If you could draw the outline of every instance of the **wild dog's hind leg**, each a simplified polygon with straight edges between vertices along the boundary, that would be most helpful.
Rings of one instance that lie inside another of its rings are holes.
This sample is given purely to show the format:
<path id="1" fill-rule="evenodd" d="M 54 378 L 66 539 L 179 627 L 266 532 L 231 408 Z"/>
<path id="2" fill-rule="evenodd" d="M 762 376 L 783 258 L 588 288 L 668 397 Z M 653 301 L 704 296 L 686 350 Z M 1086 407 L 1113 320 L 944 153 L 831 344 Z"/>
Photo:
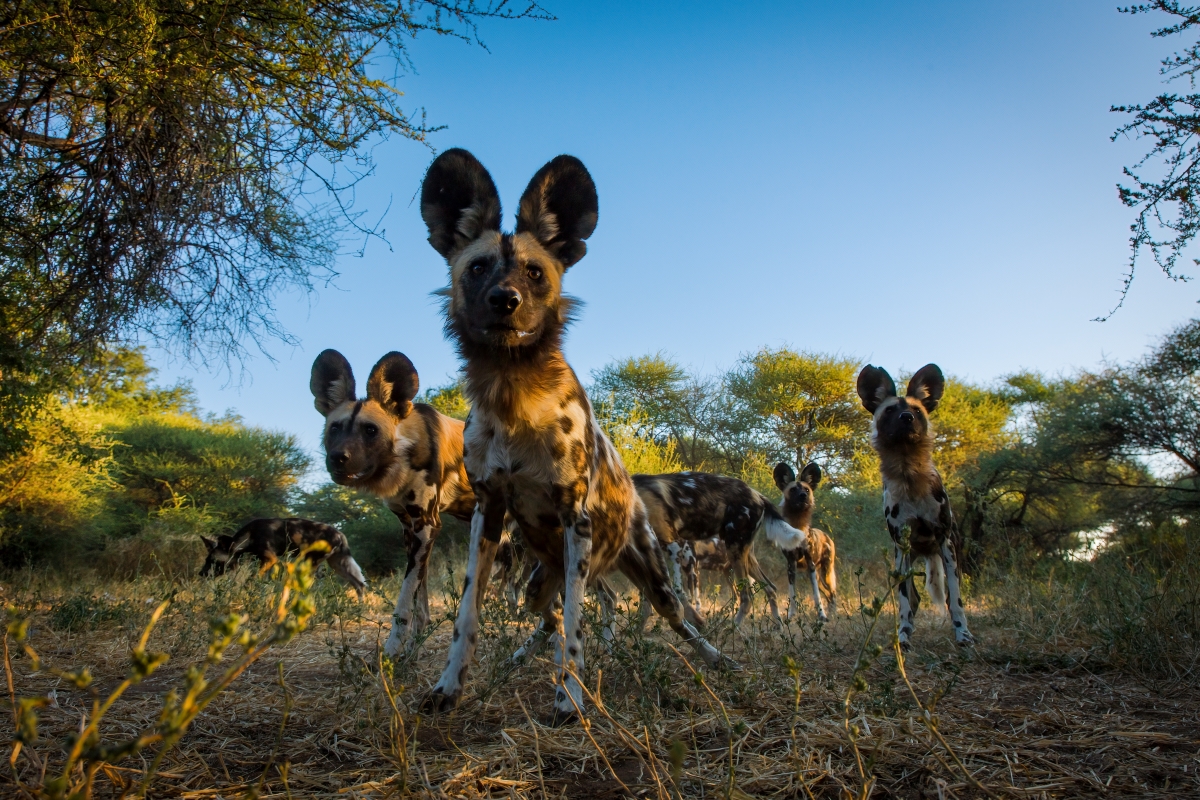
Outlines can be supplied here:
<path id="1" fill-rule="evenodd" d="M 402 651 L 411 649 L 417 636 L 428 623 L 428 606 L 422 607 L 422 596 L 426 587 L 429 557 L 441 527 L 430 523 L 430 521 L 418 518 L 403 526 L 408 558 L 405 574 L 392 617 L 392 627 L 384 647 L 385 655 L 397 657 Z"/>
<path id="2" fill-rule="evenodd" d="M 801 550 L 797 549 L 782 551 L 786 562 L 789 588 L 788 620 L 795 620 L 799 615 L 798 600 L 796 586 L 798 563 L 803 556 Z"/>
<path id="3" fill-rule="evenodd" d="M 486 502 L 482 492 L 477 494 L 478 503 L 472 520 L 470 548 L 462 594 L 454 626 L 447 664 L 437 684 L 422 705 L 423 711 L 444 712 L 456 707 L 462 696 L 467 671 L 476 649 L 479 623 L 479 596 L 486 588 L 486 578 L 490 571 L 503 527 L 504 500 Z"/>
<path id="4" fill-rule="evenodd" d="M 747 561 L 748 551 L 743 549 L 740 553 L 730 548 L 730 555 L 735 582 L 739 596 L 739 606 L 735 618 L 734 623 L 737 628 L 741 628 L 752 607 L 752 596 L 751 583 Z"/>
<path id="5" fill-rule="evenodd" d="M 947 596 L 951 618 L 957 643 L 964 646 L 974 644 L 975 640 L 968 628 L 967 621 L 961 595 L 961 578 L 953 544 L 949 539 L 942 543 L 940 556 L 943 562 L 947 591 Z"/>
<path id="6" fill-rule="evenodd" d="M 782 618 L 779 611 L 777 599 L 777 589 L 773 582 L 767 578 L 752 550 L 747 548 L 750 576 L 762 586 L 772 615 L 776 622 L 782 625 Z"/>
<path id="7" fill-rule="evenodd" d="M 630 538 L 618 560 L 618 567 L 652 603 L 654 608 L 687 643 L 702 660 L 711 667 L 723 666 L 733 669 L 740 669 L 736 662 L 723 655 L 701 635 L 696 626 L 684 616 L 690 607 L 679 599 L 672 590 L 669 582 L 665 555 L 644 517 L 644 512 L 636 511 Z"/>
<path id="8" fill-rule="evenodd" d="M 559 594 L 562 588 L 561 576 L 551 574 L 550 570 L 539 561 L 534 568 L 526 588 L 526 608 L 529 612 L 540 614 L 542 618 L 533 632 L 511 657 L 511 662 L 515 664 L 522 662 L 536 655 L 548 640 L 558 632 L 561 626 L 561 605 L 559 601 Z"/>

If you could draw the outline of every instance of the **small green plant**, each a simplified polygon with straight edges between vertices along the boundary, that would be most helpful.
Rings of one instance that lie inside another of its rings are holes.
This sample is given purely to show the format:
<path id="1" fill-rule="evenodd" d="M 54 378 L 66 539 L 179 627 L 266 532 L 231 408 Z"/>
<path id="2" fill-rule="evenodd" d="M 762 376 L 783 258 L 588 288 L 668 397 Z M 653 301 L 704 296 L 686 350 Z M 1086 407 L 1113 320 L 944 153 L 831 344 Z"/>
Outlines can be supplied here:
<path id="1" fill-rule="evenodd" d="M 304 555 L 327 548 L 327 543 L 319 542 L 301 552 L 299 559 L 281 564 L 281 579 L 274 603 L 273 624 L 269 631 L 255 633 L 245 628 L 247 616 L 229 613 L 212 620 L 206 656 L 186 671 L 181 692 L 173 689 L 164 696 L 158 724 L 134 737 L 106 745 L 102 739 L 101 727 L 107 713 L 129 688 L 144 681 L 169 660 L 169 653 L 148 650 L 151 633 L 172 601 L 164 601 L 154 610 L 136 645 L 130 650 L 130 668 L 126 678 L 105 697 L 95 689 L 91 673 L 86 669 L 70 672 L 45 663 L 28 640 L 29 621 L 10 607 L 4 642 L 4 661 L 8 684 L 11 688 L 13 671 L 8 644 L 10 639 L 23 649 L 35 670 L 48 672 L 78 690 L 92 692 L 92 703 L 81 724 L 80 732 L 68 740 L 66 758 L 55 774 L 47 775 L 40 757 L 31 752 L 27 753 L 36 773 L 46 776 L 37 784 L 23 784 L 18 765 L 23 750 L 37 741 L 37 711 L 49 702 L 47 698 L 14 698 L 15 733 L 9 760 L 17 787 L 28 795 L 47 800 L 82 800 L 92 797 L 97 775 L 104 767 L 153 749 L 139 786 L 125 788 L 121 796 L 144 797 L 166 754 L 184 735 L 197 715 L 268 651 L 288 642 L 305 629 L 316 611 L 312 598 L 313 577 L 311 563 Z M 212 680 L 209 673 L 224 663 L 230 647 L 241 647 L 241 654 L 232 658 L 219 676 Z"/>

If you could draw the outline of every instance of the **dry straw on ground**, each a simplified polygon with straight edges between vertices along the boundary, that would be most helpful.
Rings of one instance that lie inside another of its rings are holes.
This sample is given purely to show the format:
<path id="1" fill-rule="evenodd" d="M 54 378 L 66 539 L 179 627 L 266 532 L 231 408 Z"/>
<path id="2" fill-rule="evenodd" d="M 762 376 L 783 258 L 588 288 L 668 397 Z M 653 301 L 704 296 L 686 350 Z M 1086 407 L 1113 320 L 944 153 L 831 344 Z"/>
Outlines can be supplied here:
<path id="1" fill-rule="evenodd" d="M 886 605 L 861 672 L 866 684 L 844 706 L 871 619 L 859 612 L 859 597 L 844 594 L 840 618 L 823 628 L 807 617 L 780 630 L 758 611 L 745 638 L 730 629 L 728 601 L 708 600 L 714 641 L 743 665 L 742 672 L 690 672 L 670 631 L 636 632 L 636 603 L 625 610 L 611 651 L 594 634 L 588 640 L 588 723 L 554 730 L 544 724 L 553 696 L 553 667 L 543 659 L 511 670 L 506 660 L 533 623 L 493 599 L 485 613 L 480 651 L 467 696 L 455 714 L 431 718 L 414 713 L 444 664 L 454 593 L 439 596 L 435 617 L 441 621 L 417 658 L 390 665 L 377 653 L 389 619 L 393 583 L 382 584 L 363 608 L 351 600 L 339 583 L 320 581 L 317 625 L 257 663 L 204 711 L 163 761 L 148 796 L 189 798 L 280 797 L 592 798 L 861 797 L 867 784 L 873 797 L 1200 797 L 1200 696 L 1179 687 L 1144 687 L 1130 676 L 1102 668 L 1075 638 L 1062 636 L 1045 617 L 1018 617 L 977 599 L 972 624 L 982 643 L 971 651 L 956 650 L 947 625 L 925 612 L 919 618 L 917 645 L 903 665 L 926 715 L 910 694 L 888 645 L 891 620 Z M 30 614 L 32 643 L 48 664 L 91 667 L 101 694 L 118 683 L 128 671 L 129 649 L 157 601 L 172 599 L 150 645 L 172 653 L 172 661 L 123 696 L 101 726 L 105 742 L 116 742 L 155 727 L 165 693 L 181 685 L 185 668 L 202 656 L 204 620 L 229 607 L 255 621 L 268 616 L 272 581 L 243 572 L 212 583 L 179 580 L 56 590 L 13 578 L 4 586 L 5 600 Z M 0 776 L 0 795 L 19 796 L 17 785 L 38 786 L 40 767 L 62 762 L 63 741 L 80 727 L 91 697 L 32 667 L 27 658 L 12 659 L 15 697 L 50 697 L 40 716 L 39 741 Z M 116 797 L 137 787 L 154 754 L 150 751 L 100 769 L 95 796 Z M 872 643 L 885 649 L 871 658 Z"/>

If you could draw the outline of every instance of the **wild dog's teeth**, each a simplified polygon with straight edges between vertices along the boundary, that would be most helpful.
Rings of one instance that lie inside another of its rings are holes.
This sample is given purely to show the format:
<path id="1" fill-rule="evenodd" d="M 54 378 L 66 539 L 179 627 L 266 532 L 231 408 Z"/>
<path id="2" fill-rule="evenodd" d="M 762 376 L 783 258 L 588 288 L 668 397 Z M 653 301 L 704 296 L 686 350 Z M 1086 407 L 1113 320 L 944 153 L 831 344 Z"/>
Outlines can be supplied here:
<path id="1" fill-rule="evenodd" d="M 524 337 L 530 335 L 530 331 L 518 331 L 516 332 L 518 336 L 519 337 Z"/>

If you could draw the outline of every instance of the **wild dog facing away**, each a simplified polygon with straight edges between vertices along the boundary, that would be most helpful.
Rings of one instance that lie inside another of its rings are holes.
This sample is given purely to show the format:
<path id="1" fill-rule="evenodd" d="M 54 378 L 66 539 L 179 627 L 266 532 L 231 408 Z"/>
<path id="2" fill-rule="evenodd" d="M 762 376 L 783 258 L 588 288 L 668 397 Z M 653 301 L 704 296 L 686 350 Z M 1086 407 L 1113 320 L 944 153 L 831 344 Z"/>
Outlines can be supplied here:
<path id="1" fill-rule="evenodd" d="M 884 515 L 893 544 L 895 569 L 904 574 L 911 569 L 912 556 L 925 557 L 927 567 L 926 585 L 937 612 L 949 609 L 958 645 L 974 644 L 962 603 L 957 553 L 960 547 L 960 537 L 945 487 L 932 459 L 934 436 L 929 414 L 935 410 L 944 392 L 945 379 L 938 365 L 928 364 L 911 377 L 904 397 L 898 396 L 895 382 L 883 368 L 867 365 L 859 374 L 856 391 L 866 410 L 873 414 L 870 443 L 880 456 L 884 495 Z M 899 586 L 900 644 L 907 648 L 914 629 L 913 619 L 920 600 L 911 576 Z M 908 551 L 902 549 L 904 527 L 909 528 Z"/>
<path id="2" fill-rule="evenodd" d="M 779 620 L 775 586 L 763 573 L 753 554 L 753 541 L 759 530 L 763 530 L 770 541 L 786 549 L 805 550 L 805 534 L 789 525 L 770 501 L 739 479 L 706 473 L 683 472 L 670 474 L 633 476 L 634 486 L 647 511 L 650 523 L 658 539 L 665 544 L 672 557 L 671 564 L 676 591 L 686 597 L 680 570 L 679 558 L 695 560 L 687 551 L 686 543 L 717 539 L 722 545 L 727 561 L 741 587 L 736 623 L 740 627 L 751 607 L 750 578 L 757 580 L 764 588 L 773 616 Z M 688 582 L 697 589 L 689 599 L 691 605 L 698 605 L 698 578 L 689 577 Z"/>
<path id="3" fill-rule="evenodd" d="M 350 364 L 338 351 L 324 350 L 313 363 L 310 382 L 315 407 L 325 418 L 324 444 L 328 472 L 336 484 L 360 489 L 383 499 L 402 525 L 407 553 L 406 572 L 396 604 L 385 653 L 392 657 L 411 647 L 430 619 L 427 582 L 429 557 L 441 528 L 441 512 L 466 521 L 472 517 L 476 500 L 463 465 L 463 422 L 441 414 L 429 405 L 411 402 L 419 390 L 418 374 L 408 357 L 392 351 L 381 358 L 369 373 L 366 399 L 357 399 L 355 380 Z M 500 539 L 507 551 L 499 561 L 512 567 L 512 539 L 505 530 Z M 508 583 L 517 570 L 509 570 L 501 579 Z M 509 587 L 510 604 L 516 598 Z"/>
<path id="4" fill-rule="evenodd" d="M 599 426 L 582 386 L 561 352 L 561 341 L 575 303 L 561 292 L 564 272 L 583 257 L 599 216 L 595 183 L 579 159 L 561 155 L 540 168 L 520 198 L 515 233 L 502 233 L 500 200 L 491 176 L 474 156 L 459 148 L 442 153 L 429 168 L 422 187 L 421 208 L 431 244 L 450 266 L 450 284 L 444 291 L 446 330 L 465 362 L 465 393 L 473 404 L 464 434 L 464 463 L 477 500 L 463 592 L 446 667 L 423 707 L 445 712 L 459 703 L 480 627 L 476 597 L 484 591 L 503 528 L 505 510 L 514 514 L 528 549 L 539 561 L 526 592 L 526 607 L 542 616 L 538 628 L 514 657 L 527 657 L 560 629 L 563 633 L 554 654 L 562 679 L 555 696 L 553 721 L 558 724 L 574 718 L 583 702 L 582 691 L 575 677 L 584 671 L 582 603 L 586 587 L 614 569 L 624 573 L 708 665 L 719 665 L 726 659 L 684 618 L 684 606 L 671 588 L 664 556 L 621 460 Z M 554 602 L 561 590 L 565 597 L 561 620 Z"/>
<path id="5" fill-rule="evenodd" d="M 202 577 L 223 575 L 230 563 L 237 563 L 243 556 L 250 555 L 260 560 L 263 570 L 267 570 L 283 557 L 319 541 L 329 544 L 328 552 L 311 552 L 307 556 L 315 565 L 324 562 L 354 588 L 360 600 L 364 599 L 367 585 L 361 569 L 353 558 L 345 536 L 337 529 L 327 524 L 299 518 L 260 518 L 249 522 L 232 535 L 222 535 L 215 539 L 200 536 L 207 549 L 206 560 L 199 573 Z"/>
<path id="6" fill-rule="evenodd" d="M 807 571 L 812 585 L 813 596 L 819 619 L 827 620 L 826 610 L 822 602 L 823 594 L 831 612 L 837 614 L 836 548 L 831 536 L 811 526 L 815 489 L 823 477 L 819 464 L 810 463 L 803 468 L 798 479 L 791 465 L 781 462 L 774 468 L 774 480 L 782 492 L 781 511 L 786 522 L 808 534 L 808 552 L 797 550 L 782 550 L 787 563 L 789 586 L 789 619 L 798 615 L 798 601 L 796 583 L 798 571 L 801 566 Z"/>

